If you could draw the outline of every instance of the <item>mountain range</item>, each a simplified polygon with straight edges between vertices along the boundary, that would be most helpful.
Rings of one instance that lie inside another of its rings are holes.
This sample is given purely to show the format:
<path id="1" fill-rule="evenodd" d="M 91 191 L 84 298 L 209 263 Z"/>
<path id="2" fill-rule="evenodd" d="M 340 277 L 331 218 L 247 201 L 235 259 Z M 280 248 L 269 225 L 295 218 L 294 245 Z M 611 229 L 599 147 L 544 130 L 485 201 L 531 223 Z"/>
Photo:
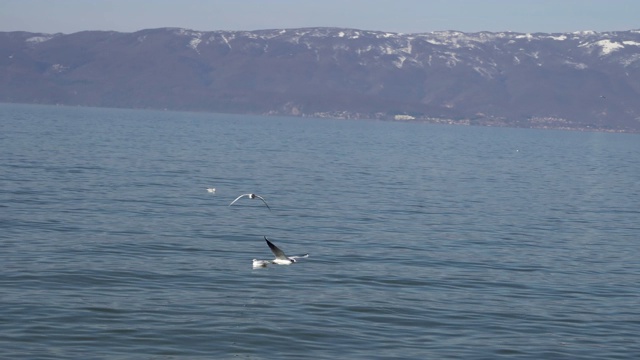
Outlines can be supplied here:
<path id="1" fill-rule="evenodd" d="M 311 28 L 246 31 L 198 31 L 175 28 L 159 28 L 127 33 L 107 31 L 87 31 L 69 34 L 47 34 L 23 32 L 0 32 L 0 102 L 153 109 L 340 118 L 361 118 L 477 125 L 629 132 L 640 132 L 640 30 L 601 32 L 586 31 L 567 33 L 464 32 L 448 31 L 408 34 L 340 28 Z"/>

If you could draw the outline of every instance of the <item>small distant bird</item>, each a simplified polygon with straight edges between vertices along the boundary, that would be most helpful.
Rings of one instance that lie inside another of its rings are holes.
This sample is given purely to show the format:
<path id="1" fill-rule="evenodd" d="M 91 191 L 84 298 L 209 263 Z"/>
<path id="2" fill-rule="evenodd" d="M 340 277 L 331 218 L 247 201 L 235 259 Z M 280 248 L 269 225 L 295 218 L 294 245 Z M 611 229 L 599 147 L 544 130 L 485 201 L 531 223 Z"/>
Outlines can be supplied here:
<path id="1" fill-rule="evenodd" d="M 258 195 L 251 193 L 249 194 L 243 194 L 239 196 L 233 201 L 228 205 L 230 206 L 232 205 L 241 198 L 246 196 L 250 198 L 250 199 L 254 199 L 258 198 L 259 199 L 270 209 L 269 205 L 267 203 L 264 198 Z"/>
<path id="2" fill-rule="evenodd" d="M 214 188 L 207 188 L 207 191 L 210 193 L 215 193 L 216 191 L 216 189 Z"/>
<path id="3" fill-rule="evenodd" d="M 600 95 L 600 98 L 605 99 L 606 99 L 606 96 L 602 95 Z"/>
<path id="4" fill-rule="evenodd" d="M 295 256 L 289 257 L 279 248 L 271 242 L 264 236 L 265 241 L 275 256 L 275 259 L 271 261 L 271 263 L 281 265 L 289 265 L 296 262 L 298 258 L 305 258 L 309 256 L 307 253 L 303 256 Z M 255 268 L 256 262 L 266 262 L 263 260 L 255 260 L 255 258 L 253 262 Z"/>

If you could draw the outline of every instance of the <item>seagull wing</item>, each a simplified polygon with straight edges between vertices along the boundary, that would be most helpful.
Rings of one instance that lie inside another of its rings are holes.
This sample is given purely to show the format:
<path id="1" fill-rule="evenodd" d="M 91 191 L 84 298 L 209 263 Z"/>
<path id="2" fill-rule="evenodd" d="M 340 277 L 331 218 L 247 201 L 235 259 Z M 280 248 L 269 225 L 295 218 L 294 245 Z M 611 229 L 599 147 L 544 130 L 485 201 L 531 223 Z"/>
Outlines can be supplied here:
<path id="1" fill-rule="evenodd" d="M 232 205 L 241 198 L 245 196 L 249 196 L 251 194 L 243 194 L 239 196 L 228 205 L 230 206 Z"/>
<path id="2" fill-rule="evenodd" d="M 285 254 L 282 250 L 272 243 L 264 236 L 264 238 L 267 243 L 269 247 L 276 257 L 276 259 L 287 260 L 288 260 L 287 256 Z"/>
<path id="3" fill-rule="evenodd" d="M 270 211 L 270 208 L 268 204 L 266 202 L 264 198 L 258 195 L 254 195 L 258 198 L 262 200 L 262 201 L 268 208 Z"/>

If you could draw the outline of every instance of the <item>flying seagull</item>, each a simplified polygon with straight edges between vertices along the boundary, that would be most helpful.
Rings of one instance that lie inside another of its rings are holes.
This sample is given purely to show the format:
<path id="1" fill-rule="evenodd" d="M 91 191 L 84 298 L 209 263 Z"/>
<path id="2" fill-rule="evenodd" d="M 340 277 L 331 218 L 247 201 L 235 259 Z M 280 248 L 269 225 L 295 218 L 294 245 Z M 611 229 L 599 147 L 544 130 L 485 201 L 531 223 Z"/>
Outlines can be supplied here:
<path id="1" fill-rule="evenodd" d="M 265 241 L 275 256 L 275 259 L 271 261 L 253 259 L 253 268 L 262 267 L 266 267 L 269 263 L 281 265 L 289 265 L 298 261 L 296 260 L 300 258 L 305 258 L 309 256 L 307 253 L 303 256 L 296 256 L 288 257 L 282 250 L 272 243 L 264 236 Z"/>
<path id="2" fill-rule="evenodd" d="M 266 202 L 264 198 L 258 195 L 251 193 L 249 194 L 243 194 L 239 196 L 233 201 L 228 205 L 230 206 L 232 205 L 241 198 L 246 196 L 250 198 L 250 199 L 254 199 L 258 198 L 259 199 L 270 209 L 269 205 Z"/>

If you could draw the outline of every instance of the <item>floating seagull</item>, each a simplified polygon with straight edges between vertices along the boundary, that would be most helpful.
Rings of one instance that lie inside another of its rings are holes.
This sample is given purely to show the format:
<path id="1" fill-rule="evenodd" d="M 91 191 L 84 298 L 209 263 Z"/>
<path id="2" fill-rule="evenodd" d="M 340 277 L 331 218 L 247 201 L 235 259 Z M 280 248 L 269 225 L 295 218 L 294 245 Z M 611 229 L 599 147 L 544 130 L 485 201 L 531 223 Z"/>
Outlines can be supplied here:
<path id="1" fill-rule="evenodd" d="M 305 258 L 309 256 L 308 254 L 301 256 L 296 256 L 288 257 L 282 250 L 272 243 L 264 236 L 265 241 L 275 256 L 275 259 L 271 261 L 253 259 L 253 268 L 260 267 L 266 267 L 269 263 L 281 265 L 289 265 L 296 262 L 298 258 Z"/>
<path id="2" fill-rule="evenodd" d="M 215 193 L 216 191 L 216 189 L 214 188 L 207 188 L 207 191 L 210 193 Z"/>
<path id="3" fill-rule="evenodd" d="M 244 194 L 239 196 L 233 201 L 228 205 L 230 206 L 232 205 L 241 198 L 246 196 L 250 198 L 251 199 L 255 199 L 257 198 L 261 200 L 267 207 L 270 211 L 270 207 L 269 206 L 264 199 L 264 198 L 258 195 L 252 193 L 250 194 Z"/>
<path id="4" fill-rule="evenodd" d="M 271 262 L 266 260 L 261 260 L 253 259 L 253 268 L 258 268 L 267 267 L 267 265 Z"/>

